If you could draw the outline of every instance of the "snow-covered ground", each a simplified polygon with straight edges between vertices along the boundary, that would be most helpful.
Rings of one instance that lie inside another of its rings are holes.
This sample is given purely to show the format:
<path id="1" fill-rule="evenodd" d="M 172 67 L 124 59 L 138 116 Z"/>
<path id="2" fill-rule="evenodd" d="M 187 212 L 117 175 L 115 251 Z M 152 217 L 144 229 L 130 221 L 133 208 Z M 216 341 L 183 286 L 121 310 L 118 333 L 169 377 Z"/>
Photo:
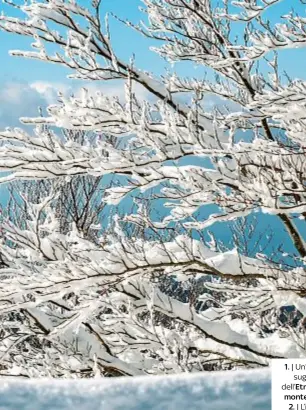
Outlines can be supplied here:
<path id="1" fill-rule="evenodd" d="M 172 376 L 164 376 L 85 380 L 38 380 L 25 381 L 5 378 L 0 381 L 0 410 L 68 410 L 130 410 L 226 410 L 271 410 L 271 401 L 270 370 L 256 370 L 254 371 L 243 371 Z"/>

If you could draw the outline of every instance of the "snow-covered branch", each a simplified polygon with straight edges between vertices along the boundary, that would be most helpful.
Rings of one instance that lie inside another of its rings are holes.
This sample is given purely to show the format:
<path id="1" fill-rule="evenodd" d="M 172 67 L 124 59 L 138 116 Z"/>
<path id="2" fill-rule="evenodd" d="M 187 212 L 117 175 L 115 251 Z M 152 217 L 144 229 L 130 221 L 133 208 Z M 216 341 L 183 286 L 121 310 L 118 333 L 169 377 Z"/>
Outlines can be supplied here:
<path id="1" fill-rule="evenodd" d="M 158 77 L 138 69 L 134 58 L 127 62 L 119 57 L 112 42 L 110 16 L 103 16 L 99 1 L 93 1 L 88 10 L 73 0 L 34 0 L 21 5 L 7 4 L 16 8 L 18 17 L 0 16 L 0 29 L 34 39 L 31 51 L 14 50 L 11 54 L 58 64 L 70 69 L 70 78 L 100 83 L 113 81 L 124 85 L 124 96 L 108 96 L 85 89 L 70 96 L 59 94 L 58 103 L 48 107 L 46 115 L 22 118 L 21 123 L 35 126 L 32 134 L 21 128 L 0 130 L 0 170 L 8 174 L 0 177 L 0 183 L 11 183 L 8 210 L 2 212 L 0 256 L 0 361 L 6 372 L 53 377 L 156 374 L 217 368 L 267 366 L 273 357 L 305 357 L 305 238 L 306 196 L 305 81 L 281 77 L 277 53 L 279 49 L 302 47 L 305 42 L 305 18 L 293 13 L 283 17 L 284 23 L 274 25 L 265 19 L 267 9 L 278 6 L 279 0 L 221 1 L 218 6 L 210 0 L 143 0 L 146 20 L 138 24 L 125 23 L 154 43 L 154 51 L 171 63 L 189 62 L 208 69 L 207 75 L 179 76 L 171 66 L 164 76 Z M 265 213 L 282 223 L 295 250 L 288 260 L 281 246 L 270 251 L 265 228 L 257 224 L 262 233 L 254 240 L 255 228 L 236 224 L 227 247 L 209 230 L 217 223 L 229 223 Z M 133 209 L 125 209 L 129 200 Z M 294 312 L 292 321 L 288 309 Z"/>

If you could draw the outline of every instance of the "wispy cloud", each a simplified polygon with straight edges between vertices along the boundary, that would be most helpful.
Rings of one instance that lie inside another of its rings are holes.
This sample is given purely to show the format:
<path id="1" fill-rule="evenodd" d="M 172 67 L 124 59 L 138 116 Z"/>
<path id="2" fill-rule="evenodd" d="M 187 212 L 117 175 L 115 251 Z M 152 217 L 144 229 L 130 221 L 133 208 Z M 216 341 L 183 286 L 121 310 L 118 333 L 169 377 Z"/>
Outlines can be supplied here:
<path id="1" fill-rule="evenodd" d="M 117 96 L 120 100 L 124 101 L 124 83 L 121 81 L 106 83 L 87 83 L 85 82 L 65 83 L 42 81 L 37 81 L 30 83 L 19 81 L 7 81 L 2 84 L 0 91 L 0 128 L 22 126 L 18 119 L 21 117 L 37 117 L 39 106 L 45 111 L 48 106 L 58 102 L 58 91 L 67 97 L 70 95 L 79 96 L 81 88 L 87 88 L 90 93 L 94 96 L 97 91 L 101 92 L 108 96 Z M 139 99 L 145 99 L 149 97 L 148 92 L 142 86 L 135 85 L 134 89 Z"/>
<path id="2" fill-rule="evenodd" d="M 46 105 L 46 100 L 44 96 L 31 87 L 27 82 L 9 81 L 1 85 L 0 94 L 0 130 L 8 126 L 11 127 L 20 126 L 19 118 L 23 116 L 37 116 L 38 111 L 38 107 Z"/>

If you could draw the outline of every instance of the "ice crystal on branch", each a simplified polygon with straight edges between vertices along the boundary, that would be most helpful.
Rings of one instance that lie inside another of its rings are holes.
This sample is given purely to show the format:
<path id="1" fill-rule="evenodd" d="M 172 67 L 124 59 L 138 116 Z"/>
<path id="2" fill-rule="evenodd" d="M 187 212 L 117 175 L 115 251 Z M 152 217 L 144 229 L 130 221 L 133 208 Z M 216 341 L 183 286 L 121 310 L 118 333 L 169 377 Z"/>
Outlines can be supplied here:
<path id="1" fill-rule="evenodd" d="M 0 29 L 33 38 L 32 51 L 13 50 L 10 54 L 62 65 L 70 69 L 70 78 L 91 81 L 124 83 L 124 96 L 108 96 L 85 89 L 76 96 L 59 95 L 58 103 L 48 107 L 46 116 L 20 119 L 23 123 L 35 125 L 33 134 L 22 129 L 0 131 L 0 170 L 7 172 L 0 182 L 11 182 L 9 207 L 2 214 L 1 238 L 0 345 L 2 374 L 10 374 L 17 369 L 29 376 L 78 377 L 153 374 L 247 367 L 268 366 L 271 358 L 305 357 L 305 270 L 306 166 L 305 112 L 306 96 L 305 81 L 282 76 L 277 54 L 281 49 L 303 47 L 306 39 L 305 18 L 292 12 L 273 25 L 265 18 L 267 9 L 277 8 L 279 0 L 223 1 L 217 6 L 213 0 L 143 0 L 144 22 L 127 25 L 154 42 L 153 51 L 172 64 L 185 61 L 208 69 L 208 76 L 181 77 L 171 68 L 162 78 L 138 69 L 133 58 L 127 63 L 117 54 L 112 43 L 110 16 L 103 16 L 99 1 L 93 1 L 87 10 L 75 1 L 54 0 L 34 1 L 16 6 L 24 17 L 0 16 Z M 279 246 L 271 249 L 271 235 L 251 217 L 267 213 L 283 226 L 295 250 L 290 256 Z M 231 239 L 227 245 L 211 231 L 217 222 L 231 227 Z M 163 213 L 157 218 L 152 210 L 158 201 L 162 204 Z M 120 209 L 129 199 L 134 208 L 123 215 Z M 262 73 L 258 68 L 257 61 L 268 67 Z M 238 23 L 243 27 L 243 34 L 235 32 Z M 203 209 L 208 210 L 206 218 L 201 217 Z M 214 108 L 207 108 L 207 97 Z"/>

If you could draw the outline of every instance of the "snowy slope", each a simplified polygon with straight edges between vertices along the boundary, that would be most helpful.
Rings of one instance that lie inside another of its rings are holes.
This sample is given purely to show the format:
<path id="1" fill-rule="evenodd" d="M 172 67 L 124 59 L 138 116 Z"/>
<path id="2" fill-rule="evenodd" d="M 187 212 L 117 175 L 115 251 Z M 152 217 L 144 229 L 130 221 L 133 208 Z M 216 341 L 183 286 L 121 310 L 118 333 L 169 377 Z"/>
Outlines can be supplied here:
<path id="1" fill-rule="evenodd" d="M 212 373 L 189 375 L 154 377 L 143 377 L 108 379 L 56 381 L 52 380 L 28 381 L 4 378 L 0 382 L 0 410 L 39 410 L 65 410 L 69 409 L 78 410 L 126 410 L 130 409 L 137 410 L 238 410 L 270 410 L 270 372 L 266 370 L 218 373 Z"/>

